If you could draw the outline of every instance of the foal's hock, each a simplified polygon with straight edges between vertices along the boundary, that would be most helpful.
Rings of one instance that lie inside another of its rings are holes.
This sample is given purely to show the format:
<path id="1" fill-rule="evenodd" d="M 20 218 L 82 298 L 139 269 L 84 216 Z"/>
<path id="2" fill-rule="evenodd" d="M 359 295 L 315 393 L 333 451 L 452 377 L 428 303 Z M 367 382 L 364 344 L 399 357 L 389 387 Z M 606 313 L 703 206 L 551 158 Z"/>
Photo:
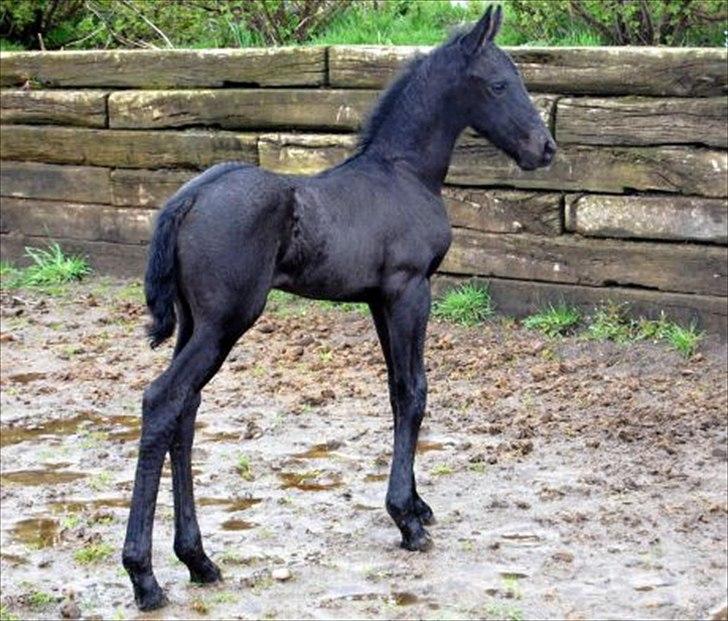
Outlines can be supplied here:
<path id="1" fill-rule="evenodd" d="M 283 176 L 241 163 L 218 164 L 183 186 L 161 211 L 150 246 L 145 291 L 152 322 L 148 333 L 154 347 L 178 331 L 172 363 L 144 392 L 142 432 L 132 501 L 122 561 L 132 581 L 137 605 L 144 610 L 160 607 L 167 601 L 151 570 L 151 543 L 154 513 L 162 466 L 167 451 L 171 456 L 175 515 L 174 551 L 196 582 L 215 582 L 222 574 L 204 552 L 193 499 L 191 457 L 195 418 L 204 385 L 216 374 L 231 348 L 260 315 L 272 287 L 311 298 L 368 303 L 388 368 L 388 383 L 394 417 L 394 447 L 386 501 L 387 511 L 401 532 L 404 549 L 425 551 L 432 543 L 425 526 L 433 521 L 433 511 L 417 493 L 413 465 L 418 433 L 426 405 L 426 382 L 423 350 L 430 305 L 430 278 L 449 248 L 452 233 L 440 194 L 457 136 L 470 126 L 528 170 L 549 164 L 555 152 L 555 143 L 531 101 L 512 59 L 492 42 L 501 23 L 501 8 L 489 9 L 473 28 L 412 62 L 382 96 L 364 130 L 355 154 L 334 168 L 312 177 Z"/>

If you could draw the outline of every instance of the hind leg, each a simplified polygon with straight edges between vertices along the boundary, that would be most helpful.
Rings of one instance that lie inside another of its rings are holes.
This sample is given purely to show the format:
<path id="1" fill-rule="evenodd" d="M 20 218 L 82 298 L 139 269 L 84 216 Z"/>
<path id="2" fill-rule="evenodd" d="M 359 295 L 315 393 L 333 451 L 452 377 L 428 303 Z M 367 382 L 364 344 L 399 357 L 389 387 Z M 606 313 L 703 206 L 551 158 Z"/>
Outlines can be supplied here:
<path id="1" fill-rule="evenodd" d="M 170 447 L 170 456 L 172 471 L 175 526 L 174 551 L 179 560 L 187 566 L 192 582 L 211 583 L 221 579 L 220 571 L 204 552 L 201 535 L 197 519 L 194 501 L 191 454 L 194 437 L 196 416 L 201 399 L 199 391 L 190 402 L 188 409 L 181 413 Z M 186 345 L 193 333 L 193 320 L 187 302 L 181 301 L 178 307 L 179 329 L 174 356 L 178 355 Z"/>

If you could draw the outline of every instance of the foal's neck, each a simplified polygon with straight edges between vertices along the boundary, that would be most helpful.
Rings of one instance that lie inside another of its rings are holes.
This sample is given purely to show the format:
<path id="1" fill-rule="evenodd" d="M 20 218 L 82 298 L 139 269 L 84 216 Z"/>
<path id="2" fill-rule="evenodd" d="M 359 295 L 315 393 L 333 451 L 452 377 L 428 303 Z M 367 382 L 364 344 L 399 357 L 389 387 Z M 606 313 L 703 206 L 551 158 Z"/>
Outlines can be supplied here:
<path id="1" fill-rule="evenodd" d="M 406 166 L 430 191 L 439 194 L 448 170 L 456 140 L 467 124 L 452 95 L 452 89 L 447 76 L 443 79 L 434 79 L 427 75 L 427 60 L 421 69 L 423 75 L 414 75 L 411 82 L 373 138 L 367 149 L 381 158 Z"/>

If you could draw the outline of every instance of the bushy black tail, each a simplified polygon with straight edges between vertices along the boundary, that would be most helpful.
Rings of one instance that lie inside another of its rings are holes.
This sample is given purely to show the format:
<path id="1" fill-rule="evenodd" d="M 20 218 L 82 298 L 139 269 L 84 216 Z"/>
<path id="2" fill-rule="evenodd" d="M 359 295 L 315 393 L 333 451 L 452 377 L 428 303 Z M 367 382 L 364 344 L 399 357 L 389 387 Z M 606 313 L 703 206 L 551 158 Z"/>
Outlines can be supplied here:
<path id="1" fill-rule="evenodd" d="M 155 348 L 174 333 L 176 318 L 174 304 L 178 294 L 175 269 L 177 240 L 178 229 L 183 219 L 194 203 L 194 195 L 184 194 L 173 197 L 166 205 L 158 217 L 149 248 L 147 269 L 145 276 L 145 291 L 146 301 L 152 320 L 146 328 L 151 347 Z"/>

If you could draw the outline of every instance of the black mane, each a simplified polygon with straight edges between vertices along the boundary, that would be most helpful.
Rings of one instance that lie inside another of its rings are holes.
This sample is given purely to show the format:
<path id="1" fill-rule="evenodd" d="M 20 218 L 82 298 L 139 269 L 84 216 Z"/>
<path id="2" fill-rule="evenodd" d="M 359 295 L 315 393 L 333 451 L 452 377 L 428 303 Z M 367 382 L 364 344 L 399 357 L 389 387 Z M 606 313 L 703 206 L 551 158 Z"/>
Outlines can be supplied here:
<path id="1" fill-rule="evenodd" d="M 427 55 L 419 54 L 406 64 L 397 77 L 380 97 L 361 130 L 357 146 L 357 151 L 363 151 L 372 141 L 385 119 L 389 117 L 392 111 L 396 108 L 397 102 L 406 88 L 415 78 L 417 72 L 427 59 Z"/>

